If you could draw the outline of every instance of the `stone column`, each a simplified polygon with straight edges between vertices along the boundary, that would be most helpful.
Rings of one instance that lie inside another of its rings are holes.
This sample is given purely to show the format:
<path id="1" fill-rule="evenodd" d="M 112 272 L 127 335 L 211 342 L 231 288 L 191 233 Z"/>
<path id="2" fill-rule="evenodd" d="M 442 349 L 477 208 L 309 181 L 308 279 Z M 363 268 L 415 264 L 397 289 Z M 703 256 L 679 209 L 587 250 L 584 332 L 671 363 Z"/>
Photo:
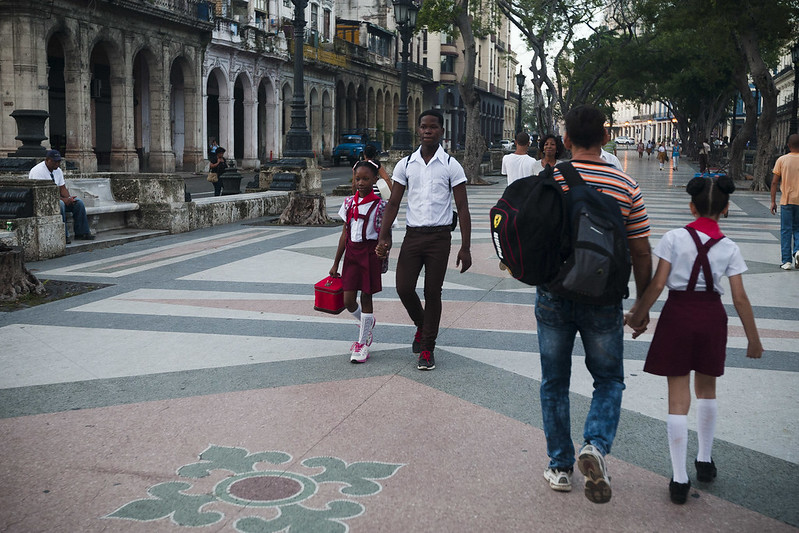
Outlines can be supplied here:
<path id="1" fill-rule="evenodd" d="M 204 110 L 202 106 L 203 102 L 200 89 L 201 77 L 195 76 L 192 84 L 184 80 L 184 120 L 185 140 L 183 156 L 183 171 L 201 172 L 204 168 L 205 144 L 203 139 L 204 123 Z"/>
<path id="2" fill-rule="evenodd" d="M 163 47 L 158 67 L 151 72 L 150 86 L 153 97 L 151 101 L 151 146 L 149 162 L 150 172 L 157 173 L 170 173 L 175 171 L 175 161 L 174 154 L 171 150 L 170 121 L 170 95 L 167 90 L 169 86 L 169 60 L 168 48 Z"/>
<path id="3" fill-rule="evenodd" d="M 93 150 L 90 95 L 91 73 L 87 63 L 89 58 L 89 51 L 86 47 L 86 43 L 91 40 L 85 35 L 79 40 L 78 52 L 74 57 L 67 57 L 64 71 L 66 91 L 66 120 L 67 128 L 66 151 L 64 155 L 67 159 L 76 163 L 82 172 L 97 172 L 97 159 Z"/>
<path id="4" fill-rule="evenodd" d="M 112 105 L 112 130 L 111 159 L 110 163 L 112 171 L 139 172 L 138 156 L 135 150 L 133 104 L 133 89 L 132 66 L 124 65 L 124 75 L 111 77 Z"/>
<path id="5" fill-rule="evenodd" d="M 243 114 L 244 126 L 244 138 L 243 157 L 241 167 L 247 169 L 254 169 L 260 167 L 260 162 L 257 156 L 257 103 L 251 98 L 245 97 L 243 105 L 244 110 Z"/>

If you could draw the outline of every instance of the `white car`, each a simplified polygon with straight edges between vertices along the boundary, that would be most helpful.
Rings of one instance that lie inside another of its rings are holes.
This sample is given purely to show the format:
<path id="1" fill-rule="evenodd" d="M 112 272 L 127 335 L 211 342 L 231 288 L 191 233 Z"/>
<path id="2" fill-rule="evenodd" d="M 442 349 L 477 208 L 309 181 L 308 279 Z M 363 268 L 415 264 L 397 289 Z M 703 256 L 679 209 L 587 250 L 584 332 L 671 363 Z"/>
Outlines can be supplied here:
<path id="1" fill-rule="evenodd" d="M 619 136 L 614 139 L 614 140 L 616 144 L 621 144 L 632 145 L 637 144 L 635 140 L 629 137 L 625 136 Z"/>
<path id="2" fill-rule="evenodd" d="M 515 144 L 513 140 L 505 139 L 499 141 L 503 151 L 507 153 L 510 153 L 515 151 Z"/>

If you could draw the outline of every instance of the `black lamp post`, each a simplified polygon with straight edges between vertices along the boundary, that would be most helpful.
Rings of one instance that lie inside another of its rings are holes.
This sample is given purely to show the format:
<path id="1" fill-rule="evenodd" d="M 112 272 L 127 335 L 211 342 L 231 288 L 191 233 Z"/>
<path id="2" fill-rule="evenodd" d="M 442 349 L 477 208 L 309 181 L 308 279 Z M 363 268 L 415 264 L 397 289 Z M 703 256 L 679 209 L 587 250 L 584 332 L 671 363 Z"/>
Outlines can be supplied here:
<path id="1" fill-rule="evenodd" d="M 522 94 L 523 86 L 525 82 L 525 77 L 521 69 L 516 76 L 516 83 L 518 87 L 518 110 L 516 124 L 516 132 L 518 133 L 522 131 Z"/>
<path id="2" fill-rule="evenodd" d="M 799 119 L 797 116 L 799 109 L 799 42 L 796 42 L 791 50 L 791 54 L 793 65 L 794 78 L 793 87 L 793 93 L 792 114 L 789 129 L 789 134 L 799 133 Z"/>
<path id="3" fill-rule="evenodd" d="M 411 150 L 411 133 L 408 126 L 408 77 L 409 43 L 416 25 L 416 20 L 419 9 L 419 5 L 412 0 L 393 0 L 395 18 L 402 42 L 402 49 L 401 56 L 402 62 L 401 73 L 400 100 L 397 117 L 398 119 L 392 148 L 396 150 Z"/>
<path id="4" fill-rule="evenodd" d="M 294 89 L 291 107 L 291 126 L 286 135 L 286 148 L 283 154 L 290 157 L 313 157 L 311 135 L 307 128 L 304 92 L 303 59 L 304 29 L 306 25 L 305 10 L 309 0 L 291 0 L 295 7 L 293 24 L 294 34 Z"/>

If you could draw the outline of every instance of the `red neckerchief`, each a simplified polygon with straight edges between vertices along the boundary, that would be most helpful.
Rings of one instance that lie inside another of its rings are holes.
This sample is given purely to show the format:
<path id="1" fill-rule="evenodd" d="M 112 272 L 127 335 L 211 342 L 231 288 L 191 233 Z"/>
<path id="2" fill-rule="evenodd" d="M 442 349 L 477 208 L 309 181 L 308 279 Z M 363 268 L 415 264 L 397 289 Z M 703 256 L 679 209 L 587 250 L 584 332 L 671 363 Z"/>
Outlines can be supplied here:
<path id="1" fill-rule="evenodd" d="M 697 231 L 701 232 L 714 239 L 720 239 L 725 236 L 721 232 L 717 221 L 706 217 L 699 217 L 693 222 L 685 226 L 693 228 Z"/>
<path id="2" fill-rule="evenodd" d="M 358 220 L 359 216 L 359 211 L 358 206 L 366 204 L 374 201 L 378 201 L 381 199 L 372 191 L 364 197 L 359 201 L 360 196 L 360 192 L 357 190 L 353 200 L 350 219 L 354 220 Z"/>

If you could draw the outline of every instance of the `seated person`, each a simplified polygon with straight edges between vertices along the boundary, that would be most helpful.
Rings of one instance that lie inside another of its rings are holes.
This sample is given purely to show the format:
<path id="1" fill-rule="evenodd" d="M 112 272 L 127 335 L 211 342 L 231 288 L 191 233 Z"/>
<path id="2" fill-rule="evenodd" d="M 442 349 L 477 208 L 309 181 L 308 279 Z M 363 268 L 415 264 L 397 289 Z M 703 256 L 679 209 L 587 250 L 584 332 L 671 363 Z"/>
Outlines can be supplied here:
<path id="1" fill-rule="evenodd" d="M 30 170 L 28 179 L 45 180 L 51 180 L 59 187 L 60 197 L 60 210 L 65 226 L 65 235 L 67 244 L 72 243 L 66 223 L 66 211 L 70 211 L 73 215 L 75 239 L 88 240 L 94 240 L 95 236 L 91 234 L 84 204 L 78 197 L 71 196 L 65 185 L 64 175 L 60 168 L 61 156 L 57 150 L 48 150 L 45 159 Z"/>

